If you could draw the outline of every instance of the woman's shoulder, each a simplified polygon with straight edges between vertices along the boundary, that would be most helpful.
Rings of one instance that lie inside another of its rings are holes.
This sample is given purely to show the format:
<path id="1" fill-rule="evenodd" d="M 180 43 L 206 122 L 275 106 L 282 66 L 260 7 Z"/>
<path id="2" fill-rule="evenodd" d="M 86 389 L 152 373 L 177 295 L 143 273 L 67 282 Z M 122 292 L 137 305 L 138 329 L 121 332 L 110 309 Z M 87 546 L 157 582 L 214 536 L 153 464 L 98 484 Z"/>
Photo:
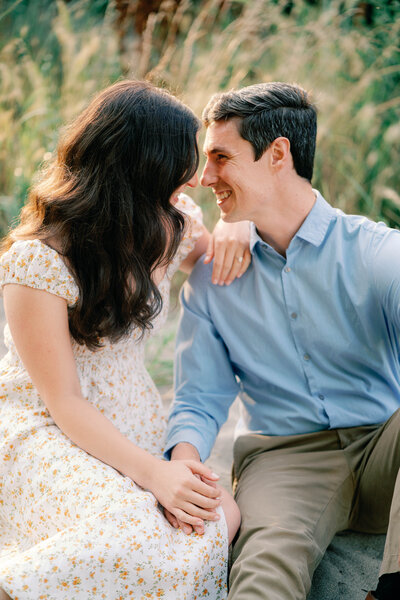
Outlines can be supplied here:
<path id="1" fill-rule="evenodd" d="M 69 305 L 73 305 L 78 297 L 78 288 L 66 265 L 57 251 L 38 239 L 31 239 L 27 240 L 16 240 L 0 258 L 0 287 L 12 283 L 24 285 L 49 292 L 62 297 L 66 299 Z"/>
<path id="2" fill-rule="evenodd" d="M 187 225 L 185 231 L 184 237 L 182 241 L 184 245 L 194 245 L 197 240 L 203 233 L 203 217 L 201 208 L 194 201 L 190 196 L 182 193 L 178 196 L 178 201 L 174 206 L 183 213 L 184 213 L 187 218 Z"/>
<path id="3" fill-rule="evenodd" d="M 176 255 L 168 269 L 168 276 L 171 278 L 180 265 L 193 250 L 197 242 L 204 232 L 202 213 L 201 208 L 194 202 L 192 198 L 185 194 L 181 193 L 175 206 L 180 211 L 186 216 L 186 225 L 184 234 Z"/>
<path id="4" fill-rule="evenodd" d="M 201 209 L 194 201 L 191 197 L 184 193 L 180 193 L 178 197 L 178 201 L 176 202 L 175 207 L 176 208 L 190 217 L 199 218 L 202 222 L 202 213 Z"/>

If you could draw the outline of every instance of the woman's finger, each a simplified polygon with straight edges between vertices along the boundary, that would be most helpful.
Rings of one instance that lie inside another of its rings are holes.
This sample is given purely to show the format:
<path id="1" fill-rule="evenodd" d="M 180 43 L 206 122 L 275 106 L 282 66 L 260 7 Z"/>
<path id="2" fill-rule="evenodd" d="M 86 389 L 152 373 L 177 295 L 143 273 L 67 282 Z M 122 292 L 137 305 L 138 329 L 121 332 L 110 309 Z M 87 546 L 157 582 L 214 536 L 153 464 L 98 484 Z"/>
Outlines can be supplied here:
<path id="1" fill-rule="evenodd" d="M 204 476 L 201 476 L 201 480 L 208 485 L 212 486 L 212 487 L 216 488 L 217 484 L 215 481 L 211 480 Z"/>
<path id="2" fill-rule="evenodd" d="M 201 525 L 202 520 L 216 521 L 220 519 L 219 513 L 212 511 L 205 510 L 196 505 L 189 502 L 183 502 L 174 512 L 176 517 L 181 520 L 189 523 L 193 525 Z M 178 511 L 182 511 L 185 515 L 178 514 Z M 190 516 L 190 520 L 186 519 L 186 515 Z"/>
<path id="3" fill-rule="evenodd" d="M 233 281 L 238 275 L 241 269 L 243 262 L 244 261 L 243 256 L 235 254 L 230 271 L 229 272 L 226 276 L 225 279 L 225 285 L 230 285 Z"/>
<path id="4" fill-rule="evenodd" d="M 210 235 L 209 241 L 207 247 L 206 254 L 204 260 L 204 264 L 208 264 L 213 259 L 214 255 L 214 237 Z"/>
<path id="5" fill-rule="evenodd" d="M 193 527 L 201 527 L 205 525 L 202 519 L 187 512 L 183 509 L 179 508 L 174 509 L 174 513 L 178 521 L 182 523 L 182 528 L 185 532 L 185 525 L 190 525 Z M 207 519 L 210 520 L 218 520 L 216 519 Z"/>
<path id="6" fill-rule="evenodd" d="M 198 506 L 203 509 L 211 511 L 215 511 L 217 507 L 221 504 L 221 500 L 220 495 L 215 499 L 209 498 L 200 493 L 198 493 L 193 490 L 186 495 L 185 496 L 184 501 L 189 502 Z"/>
<path id="7" fill-rule="evenodd" d="M 243 259 L 241 263 L 240 262 L 240 267 L 239 271 L 236 276 L 236 277 L 240 278 L 247 270 L 249 266 L 251 263 L 252 258 L 249 249 L 246 249 L 243 255 Z"/>
<path id="8" fill-rule="evenodd" d="M 225 258 L 225 245 L 215 242 L 214 245 L 214 256 L 212 276 L 212 284 L 218 284 L 220 280 Z"/>
<path id="9" fill-rule="evenodd" d="M 225 247 L 225 252 L 222 266 L 219 281 L 219 285 L 222 285 L 226 283 L 229 275 L 233 268 L 235 270 L 239 266 L 239 262 L 237 259 L 237 242 L 232 243 Z"/>

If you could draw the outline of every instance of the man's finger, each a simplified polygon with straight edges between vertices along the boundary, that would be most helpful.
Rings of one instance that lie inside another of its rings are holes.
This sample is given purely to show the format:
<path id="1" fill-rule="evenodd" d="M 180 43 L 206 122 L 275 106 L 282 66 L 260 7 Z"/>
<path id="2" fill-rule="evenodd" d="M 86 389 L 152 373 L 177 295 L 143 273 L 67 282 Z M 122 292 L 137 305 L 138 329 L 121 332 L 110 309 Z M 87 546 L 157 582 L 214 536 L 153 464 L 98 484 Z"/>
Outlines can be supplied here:
<path id="1" fill-rule="evenodd" d="M 174 528 L 178 528 L 179 527 L 179 523 L 178 520 L 171 512 L 164 508 L 164 515 L 167 520 Z"/>
<path id="2" fill-rule="evenodd" d="M 193 529 L 197 532 L 202 529 L 203 529 L 204 532 L 204 524 L 200 526 L 201 525 L 195 525 L 194 527 L 191 525 L 180 520 L 178 520 L 178 524 L 180 528 L 184 531 L 184 533 L 188 535 L 192 533 Z"/>

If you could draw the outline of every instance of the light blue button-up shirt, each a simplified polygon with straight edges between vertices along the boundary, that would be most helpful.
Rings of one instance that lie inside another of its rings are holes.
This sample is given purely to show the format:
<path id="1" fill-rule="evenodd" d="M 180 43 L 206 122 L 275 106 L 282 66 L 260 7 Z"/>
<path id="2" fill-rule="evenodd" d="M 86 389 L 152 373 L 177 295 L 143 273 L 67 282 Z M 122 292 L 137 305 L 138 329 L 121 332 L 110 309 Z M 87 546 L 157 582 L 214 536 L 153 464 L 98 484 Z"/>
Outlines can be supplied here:
<path id="1" fill-rule="evenodd" d="M 247 272 L 228 287 L 211 284 L 212 266 L 199 261 L 185 285 L 181 297 L 183 311 L 177 339 L 176 370 L 176 394 L 169 422 L 166 452 L 181 441 L 191 442 L 198 450 L 203 461 L 209 455 L 219 429 L 228 416 L 229 407 L 238 394 L 242 400 L 241 417 L 236 429 L 236 436 L 251 433 L 274 435 L 301 434 L 326 429 L 382 423 L 389 418 L 400 405 L 400 232 L 358 216 L 351 216 L 332 208 L 318 192 L 315 204 L 291 243 L 284 258 L 259 237 L 254 225 L 251 234 L 252 263 Z"/>

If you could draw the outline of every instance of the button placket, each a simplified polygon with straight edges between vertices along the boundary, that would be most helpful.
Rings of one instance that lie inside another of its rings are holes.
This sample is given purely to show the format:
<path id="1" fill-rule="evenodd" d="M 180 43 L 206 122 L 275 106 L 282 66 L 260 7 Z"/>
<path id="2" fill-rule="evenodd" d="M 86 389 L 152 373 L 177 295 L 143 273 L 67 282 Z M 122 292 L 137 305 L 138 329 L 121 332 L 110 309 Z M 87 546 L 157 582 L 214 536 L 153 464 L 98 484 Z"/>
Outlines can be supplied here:
<path id="1" fill-rule="evenodd" d="M 287 279 L 287 283 L 285 283 L 285 279 L 283 278 L 282 282 L 288 314 L 291 321 L 295 321 L 299 316 L 297 310 L 293 310 L 295 304 L 291 302 L 292 296 L 290 286 L 289 279 Z M 287 265 L 283 268 L 284 273 L 288 274 L 292 273 L 292 268 Z M 293 335 L 295 334 L 291 325 Z"/>
<path id="2" fill-rule="evenodd" d="M 282 270 L 282 283 L 286 305 L 286 307 L 289 323 L 297 350 L 301 359 L 303 372 L 310 392 L 314 397 L 318 396 L 319 392 L 313 373 L 312 364 L 312 357 L 306 349 L 307 339 L 306 333 L 303 329 L 302 324 L 301 315 L 299 315 L 298 304 L 296 300 L 295 286 L 296 274 L 292 266 L 287 264 Z"/>

